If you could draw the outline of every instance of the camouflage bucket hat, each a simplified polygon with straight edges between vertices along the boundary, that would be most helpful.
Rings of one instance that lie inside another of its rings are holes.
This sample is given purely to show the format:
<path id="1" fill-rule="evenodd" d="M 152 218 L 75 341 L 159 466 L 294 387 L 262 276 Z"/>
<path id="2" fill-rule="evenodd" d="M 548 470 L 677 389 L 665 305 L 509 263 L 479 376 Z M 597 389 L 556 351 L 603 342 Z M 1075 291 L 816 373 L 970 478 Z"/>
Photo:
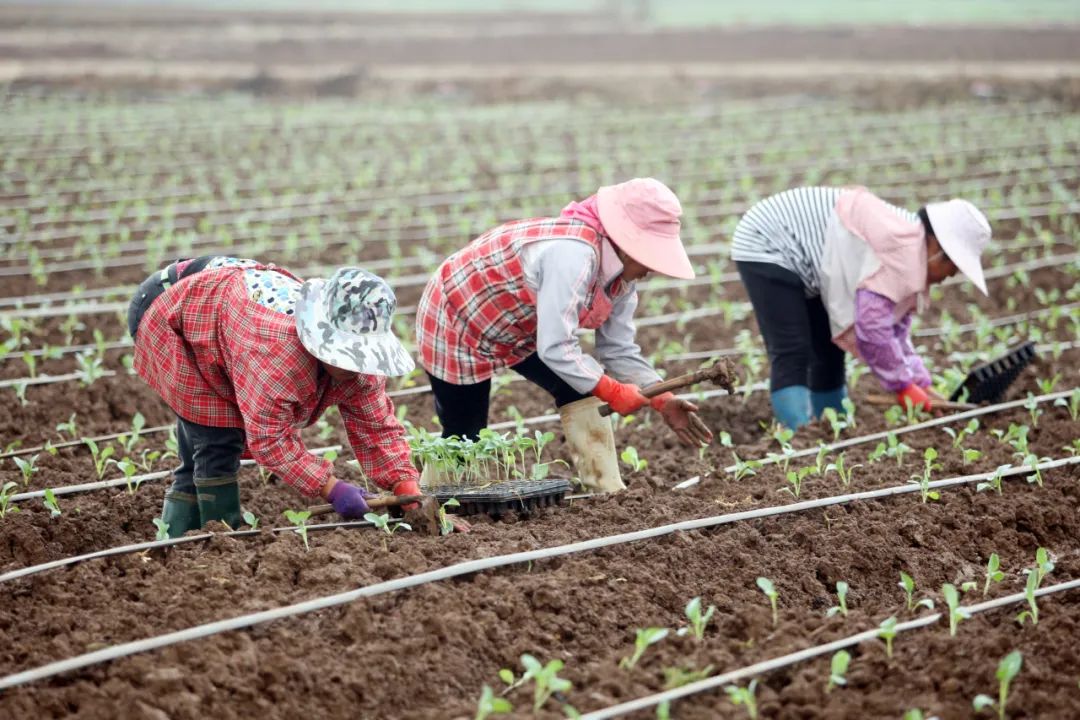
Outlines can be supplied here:
<path id="1" fill-rule="evenodd" d="M 396 297 L 389 285 L 380 277 L 358 268 L 350 267 L 337 270 L 329 280 L 316 279 L 303 282 L 295 313 L 298 335 L 305 348 L 318 359 L 335 367 L 371 375 L 398 376 L 411 372 L 415 366 L 413 359 L 392 331 L 391 319 L 396 308 Z"/>

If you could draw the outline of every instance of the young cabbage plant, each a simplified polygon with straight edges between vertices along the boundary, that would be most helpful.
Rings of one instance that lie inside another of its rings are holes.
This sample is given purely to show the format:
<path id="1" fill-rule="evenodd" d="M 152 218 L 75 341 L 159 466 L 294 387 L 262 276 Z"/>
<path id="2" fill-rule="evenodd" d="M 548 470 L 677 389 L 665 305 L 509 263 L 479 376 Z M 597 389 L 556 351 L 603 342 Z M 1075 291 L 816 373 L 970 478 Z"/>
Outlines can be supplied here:
<path id="1" fill-rule="evenodd" d="M 769 600 L 771 606 L 773 626 L 775 628 L 778 623 L 778 599 L 779 595 L 773 583 L 770 579 L 763 577 L 758 577 L 755 582 Z"/>
<path id="2" fill-rule="evenodd" d="M 855 468 L 863 467 L 861 463 L 854 464 L 849 468 L 845 468 L 845 455 L 842 451 L 836 458 L 834 463 L 827 464 L 826 471 L 835 471 L 841 480 L 842 484 L 846 487 L 850 485 Z"/>
<path id="3" fill-rule="evenodd" d="M 408 523 L 402 522 L 398 522 L 391 526 L 389 513 L 379 514 L 369 512 L 364 515 L 364 519 L 369 522 L 375 527 L 383 531 L 382 542 L 385 551 L 388 551 L 388 537 L 392 537 L 397 530 L 403 529 L 409 531 L 413 530 Z"/>
<path id="4" fill-rule="evenodd" d="M 700 597 L 695 597 L 688 602 L 685 610 L 685 614 L 690 624 L 689 627 L 679 629 L 677 634 L 681 636 L 691 633 L 698 642 L 703 641 L 705 629 L 716 611 L 716 605 L 710 605 L 706 611 L 702 612 L 702 603 Z"/>
<path id="5" fill-rule="evenodd" d="M 438 508 L 438 519 L 441 536 L 451 535 L 454 531 L 454 526 L 453 521 L 448 518 L 447 507 L 460 507 L 460 502 L 455 498 L 450 498 Z"/>
<path id="6" fill-rule="evenodd" d="M 311 515 L 311 511 L 301 511 L 285 510 L 283 514 L 289 522 L 295 526 L 294 531 L 301 536 L 306 550 L 309 550 L 307 521 Z"/>
<path id="7" fill-rule="evenodd" d="M 942 430 L 952 438 L 952 449 L 959 449 L 966 438 L 973 435 L 980 428 L 980 423 L 977 418 L 973 418 L 962 428 L 958 432 L 955 428 L 946 427 Z"/>
<path id="8" fill-rule="evenodd" d="M 826 688 L 827 693 L 832 691 L 834 687 L 846 685 L 846 676 L 850 663 L 851 657 L 849 652 L 845 650 L 840 650 L 832 656 L 830 667 L 830 674 Z"/>
<path id="9" fill-rule="evenodd" d="M 996 706 L 998 719 L 1005 720 L 1005 714 L 1009 691 L 1012 682 L 1021 670 L 1023 662 L 1022 654 L 1018 649 L 1006 655 L 1000 662 L 996 671 L 996 676 L 999 682 L 999 691 L 997 701 L 985 694 L 978 694 L 973 701 L 973 708 L 976 713 Z"/>
<path id="10" fill-rule="evenodd" d="M 849 587 L 848 583 L 844 581 L 838 581 L 836 584 L 836 591 L 839 603 L 838 606 L 829 607 L 826 616 L 831 617 L 840 614 L 847 618 L 848 612 L 846 598 L 848 593 Z"/>
<path id="11" fill-rule="evenodd" d="M 110 445 L 100 449 L 97 443 L 93 439 L 82 437 L 83 443 L 87 445 L 92 455 L 98 480 L 102 479 L 110 457 L 115 453 L 115 448 Z"/>
<path id="12" fill-rule="evenodd" d="M 745 706 L 748 716 L 752 720 L 757 720 L 758 716 L 756 697 L 757 680 L 753 678 L 745 688 L 734 685 L 728 685 L 723 688 L 732 704 L 736 706 Z"/>
<path id="13" fill-rule="evenodd" d="M 509 701 L 504 698 L 495 696 L 490 686 L 484 684 L 482 687 L 481 696 L 477 704 L 477 710 L 475 716 L 475 720 L 484 720 L 492 715 L 508 714 L 513 711 L 513 707 Z"/>
<path id="14" fill-rule="evenodd" d="M 670 631 L 666 628 L 649 627 L 636 630 L 635 645 L 634 651 L 631 656 L 622 658 L 619 664 L 620 668 L 627 670 L 633 669 L 641 658 L 646 650 L 652 645 L 659 642 L 667 636 Z"/>
<path id="15" fill-rule="evenodd" d="M 990 491 L 994 491 L 1001 496 L 1002 492 L 1002 481 L 1004 472 L 1013 466 L 1009 464 L 999 466 L 984 482 L 979 482 L 976 487 L 977 492 Z"/>
<path id="16" fill-rule="evenodd" d="M 936 716 L 927 716 L 920 708 L 913 708 L 906 711 L 901 720 L 941 720 Z"/>
<path id="17" fill-rule="evenodd" d="M 252 531 L 258 529 L 259 519 L 250 511 L 244 511 L 242 514 L 242 518 L 245 524 L 247 524 Z"/>
<path id="18" fill-rule="evenodd" d="M 114 459 L 107 461 L 111 464 L 115 465 L 122 473 L 124 477 L 128 494 L 133 495 L 141 484 L 142 480 L 138 480 L 134 479 L 138 470 L 138 466 L 130 458 L 126 457 L 118 461 Z"/>
<path id="19" fill-rule="evenodd" d="M 887 657 L 891 659 L 893 656 L 893 641 L 898 633 L 896 629 L 898 622 L 896 617 L 892 616 L 883 621 L 879 624 L 878 637 L 882 638 L 886 644 L 886 649 Z"/>
<path id="20" fill-rule="evenodd" d="M 620 459 L 634 472 L 639 472 L 645 469 L 648 464 L 647 460 L 640 458 L 635 447 L 631 446 L 627 446 L 620 455 Z"/>
<path id="21" fill-rule="evenodd" d="M 979 450 L 971 448 L 961 448 L 962 458 L 962 462 L 964 466 L 977 461 L 981 458 L 983 453 Z"/>
<path id="22" fill-rule="evenodd" d="M 522 677 L 523 683 L 532 680 L 534 684 L 534 700 L 533 711 L 537 712 L 543 707 L 554 693 L 566 693 L 572 688 L 572 683 L 566 679 L 558 677 L 558 672 L 562 670 L 564 666 L 563 660 L 554 659 L 543 665 L 534 656 L 527 654 L 522 654 L 521 661 L 525 671 Z"/>
<path id="23" fill-rule="evenodd" d="M 160 517 L 155 517 L 152 522 L 156 529 L 155 536 L 155 540 L 160 541 L 168 539 L 168 532 L 170 524 L 166 522 Z"/>
<path id="24" fill-rule="evenodd" d="M 796 499 L 800 498 L 802 484 L 806 477 L 814 471 L 814 467 L 804 467 L 797 470 L 790 470 L 786 472 L 787 487 L 780 488 L 778 492 L 786 492 Z"/>
<path id="25" fill-rule="evenodd" d="M 8 481 L 0 488 L 0 519 L 4 518 L 9 513 L 15 513 L 19 512 L 19 506 L 11 504 L 11 498 L 15 493 L 17 486 L 16 482 Z"/>
<path id="26" fill-rule="evenodd" d="M 959 622 L 970 618 L 970 613 L 964 608 L 960 606 L 960 596 L 956 587 L 951 584 L 947 583 L 942 586 L 942 593 L 949 610 L 950 636 L 955 636 Z"/>
<path id="27" fill-rule="evenodd" d="M 930 484 L 933 471 L 941 468 L 941 465 L 935 462 L 938 456 L 936 448 L 929 447 L 924 450 L 924 468 L 922 474 L 918 475 L 912 475 L 909 481 L 919 485 L 921 501 L 925 504 L 929 500 L 936 500 L 940 499 L 940 492 L 930 489 Z"/>
<path id="28" fill-rule="evenodd" d="M 735 467 L 734 476 L 735 482 L 756 474 L 756 470 L 761 467 L 761 462 L 756 460 L 741 460 L 735 452 L 732 452 Z"/>
<path id="29" fill-rule="evenodd" d="M 923 598 L 916 602 L 914 598 L 916 587 L 915 582 L 911 576 L 901 571 L 898 586 L 904 591 L 906 598 L 906 607 L 909 612 L 914 610 L 918 607 L 925 607 L 928 609 L 933 609 L 935 605 L 933 600 L 929 598 Z"/>
<path id="30" fill-rule="evenodd" d="M 131 454 L 140 439 L 140 435 L 145 426 L 145 418 L 140 412 L 136 412 L 133 418 L 130 432 L 122 434 L 117 438 L 117 442 L 121 445 L 127 454 Z"/>
<path id="31" fill-rule="evenodd" d="M 58 423 L 55 430 L 59 433 L 68 435 L 73 440 L 77 437 L 78 433 L 76 419 L 76 413 L 72 412 L 67 422 Z"/>
<path id="32" fill-rule="evenodd" d="M 12 458 L 15 463 L 21 472 L 23 485 L 25 488 L 30 482 L 32 476 L 38 472 L 39 468 L 36 463 L 40 454 L 34 454 L 24 459 L 17 456 Z"/>
<path id="33" fill-rule="evenodd" d="M 662 668 L 664 679 L 663 689 L 669 690 L 684 686 L 708 678 L 714 670 L 714 666 L 710 665 L 697 670 L 679 667 L 670 667 Z M 657 720 L 670 720 L 670 701 L 664 701 L 657 705 Z"/>
<path id="34" fill-rule="evenodd" d="M 1000 559 L 997 553 L 991 553 L 986 566 L 985 581 L 983 589 L 983 597 L 987 596 L 992 582 L 999 582 L 1003 580 L 1006 575 L 1000 569 Z"/>
<path id="35" fill-rule="evenodd" d="M 1071 392 L 1068 398 L 1059 398 L 1053 402 L 1055 407 L 1063 407 L 1067 409 L 1071 418 L 1075 423 L 1080 417 L 1080 387 L 1075 387 Z"/>
<path id="36" fill-rule="evenodd" d="M 54 492 L 52 489 L 46 489 L 44 492 L 43 502 L 45 507 L 50 510 L 50 517 L 59 517 L 62 513 Z"/>
<path id="37" fill-rule="evenodd" d="M 1031 419 L 1031 426 L 1037 428 L 1038 426 L 1038 420 L 1043 413 L 1037 398 L 1035 395 L 1029 392 L 1026 400 L 1023 404 L 1023 407 L 1029 412 L 1029 416 Z"/>

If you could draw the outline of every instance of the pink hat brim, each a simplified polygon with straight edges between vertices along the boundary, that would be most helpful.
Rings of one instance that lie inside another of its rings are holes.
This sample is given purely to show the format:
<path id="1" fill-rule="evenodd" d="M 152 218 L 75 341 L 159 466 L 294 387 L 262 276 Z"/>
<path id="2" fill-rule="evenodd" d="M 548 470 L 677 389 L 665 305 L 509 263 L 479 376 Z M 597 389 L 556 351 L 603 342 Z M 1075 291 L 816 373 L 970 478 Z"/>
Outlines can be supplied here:
<path id="1" fill-rule="evenodd" d="M 597 208 L 601 223 L 614 244 L 632 258 L 652 271 L 677 279 L 692 279 L 696 276 L 678 233 L 670 234 L 651 233 L 636 226 L 616 200 L 617 186 L 604 186 L 597 191 Z"/>

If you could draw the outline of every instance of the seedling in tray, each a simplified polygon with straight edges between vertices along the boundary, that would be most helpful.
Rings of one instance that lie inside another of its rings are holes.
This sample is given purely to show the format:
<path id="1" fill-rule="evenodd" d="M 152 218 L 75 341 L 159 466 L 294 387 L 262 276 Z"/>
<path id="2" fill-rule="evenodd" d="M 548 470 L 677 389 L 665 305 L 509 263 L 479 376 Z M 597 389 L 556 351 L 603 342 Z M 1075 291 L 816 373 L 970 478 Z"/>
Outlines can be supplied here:
<path id="1" fill-rule="evenodd" d="M 650 627 L 639 629 L 636 632 L 634 653 L 630 656 L 622 659 L 619 664 L 621 668 L 628 670 L 632 669 L 642 657 L 647 648 L 665 638 L 669 632 L 667 628 Z"/>
<path id="2" fill-rule="evenodd" d="M 1022 668 L 1023 660 L 1021 652 L 1016 650 L 1005 656 L 1000 662 L 996 672 L 996 676 L 999 682 L 999 695 L 996 703 L 990 696 L 983 694 L 977 695 L 973 701 L 973 708 L 976 713 L 996 706 L 999 720 L 1004 720 L 1010 685 Z"/>
<path id="3" fill-rule="evenodd" d="M 771 606 L 773 626 L 775 628 L 778 623 L 778 594 L 773 583 L 770 579 L 763 577 L 758 577 L 756 581 L 757 585 L 768 598 Z"/>

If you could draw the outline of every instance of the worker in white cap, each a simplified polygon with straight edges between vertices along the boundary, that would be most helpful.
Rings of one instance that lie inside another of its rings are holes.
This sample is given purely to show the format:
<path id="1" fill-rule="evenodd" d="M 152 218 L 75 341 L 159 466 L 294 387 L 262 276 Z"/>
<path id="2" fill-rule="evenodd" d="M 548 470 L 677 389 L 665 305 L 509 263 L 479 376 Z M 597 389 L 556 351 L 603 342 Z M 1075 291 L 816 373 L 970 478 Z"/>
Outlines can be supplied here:
<path id="1" fill-rule="evenodd" d="M 808 422 L 830 407 L 841 411 L 846 392 L 844 360 L 846 350 L 864 361 L 901 406 L 911 405 L 928 410 L 939 397 L 931 388 L 931 377 L 909 339 L 912 314 L 926 305 L 929 286 L 961 272 L 986 295 L 981 256 L 992 234 L 986 217 L 970 202 L 959 199 L 927 204 L 915 214 L 887 203 L 864 188 L 805 187 L 789 190 L 759 201 L 742 217 L 733 235 L 732 256 L 748 293 L 769 354 L 771 400 L 776 420 L 793 429 Z"/>

